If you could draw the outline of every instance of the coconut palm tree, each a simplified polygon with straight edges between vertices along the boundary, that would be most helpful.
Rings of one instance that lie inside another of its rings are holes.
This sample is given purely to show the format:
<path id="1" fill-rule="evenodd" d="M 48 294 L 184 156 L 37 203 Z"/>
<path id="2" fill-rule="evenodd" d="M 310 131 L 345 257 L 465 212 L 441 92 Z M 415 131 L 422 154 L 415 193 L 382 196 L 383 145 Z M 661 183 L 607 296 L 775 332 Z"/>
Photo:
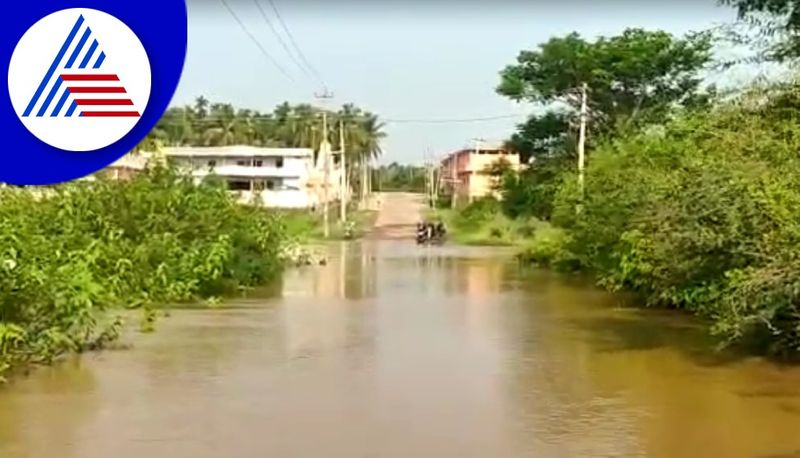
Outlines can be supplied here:
<path id="1" fill-rule="evenodd" d="M 377 115 L 369 112 L 364 112 L 360 119 L 359 127 L 361 139 L 358 150 L 361 173 L 361 197 L 363 202 L 371 192 L 372 185 L 371 182 L 370 164 L 382 154 L 381 143 L 382 139 L 386 137 L 386 133 L 382 130 L 386 124 L 379 121 Z"/>
<path id="2" fill-rule="evenodd" d="M 201 120 L 205 118 L 208 114 L 208 110 L 210 102 L 205 97 L 201 95 L 195 99 L 194 110 L 197 119 Z"/>
<path id="3" fill-rule="evenodd" d="M 201 95 L 191 105 L 169 108 L 157 125 L 140 146 L 141 150 L 160 145 L 177 146 L 200 146 L 241 144 L 277 147 L 303 147 L 317 149 L 321 140 L 321 110 L 308 104 L 291 105 L 287 101 L 275 107 L 270 114 L 246 109 L 238 109 L 227 103 L 213 103 Z M 346 104 L 336 113 L 328 113 L 329 125 L 329 140 L 334 148 L 338 148 L 339 140 L 338 119 L 343 120 L 347 159 L 361 175 L 359 186 L 361 195 L 365 197 L 368 187 L 366 172 L 369 163 L 381 154 L 381 140 L 386 136 L 382 129 L 384 125 L 375 114 L 365 112 L 351 104 Z"/>
<path id="4" fill-rule="evenodd" d="M 204 146 L 224 146 L 236 143 L 235 133 L 235 129 L 237 122 L 237 116 L 235 110 L 231 104 L 213 103 L 210 108 L 208 118 L 204 128 L 201 141 Z"/>

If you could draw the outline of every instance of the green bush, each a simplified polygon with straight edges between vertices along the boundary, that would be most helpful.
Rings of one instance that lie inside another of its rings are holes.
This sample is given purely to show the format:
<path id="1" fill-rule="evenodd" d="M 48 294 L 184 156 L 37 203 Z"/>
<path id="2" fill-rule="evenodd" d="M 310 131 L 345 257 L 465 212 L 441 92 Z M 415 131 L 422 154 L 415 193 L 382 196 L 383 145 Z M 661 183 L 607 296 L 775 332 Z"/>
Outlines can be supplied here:
<path id="1" fill-rule="evenodd" d="M 540 223 L 525 243 L 518 257 L 521 261 L 527 262 L 543 266 L 548 266 L 560 271 L 572 271 L 577 270 L 578 266 L 574 257 L 568 248 L 569 240 L 569 233 L 563 229 L 555 227 L 547 223 Z"/>
<path id="2" fill-rule="evenodd" d="M 47 362 L 61 353 L 95 347 L 113 338 L 120 322 L 107 316 L 108 307 L 150 307 L 154 305 L 220 295 L 268 281 L 279 272 L 278 252 L 283 232 L 282 222 L 262 209 L 236 205 L 221 184 L 210 181 L 200 185 L 166 167 L 155 167 L 135 179 L 125 182 L 98 181 L 68 183 L 50 188 L 43 194 L 41 188 L 4 188 L 0 190 L 0 368 L 9 369 L 16 365 L 31 362 Z"/>
<path id="3" fill-rule="evenodd" d="M 438 212 L 450 228 L 450 233 L 457 242 L 473 245 L 491 245 L 506 246 L 519 245 L 534 234 L 540 222 L 534 218 L 523 218 L 511 219 L 502 212 L 502 203 L 491 197 L 477 200 L 466 206 L 455 211 L 445 210 Z"/>
<path id="4" fill-rule="evenodd" d="M 800 129 L 797 91 L 792 87 L 751 95 L 708 112 L 682 116 L 660 130 L 623 136 L 592 151 L 586 173 L 585 194 L 581 201 L 575 177 L 567 177 L 555 198 L 553 221 L 570 232 L 563 251 L 572 254 L 580 266 L 595 273 L 602 284 L 612 289 L 627 289 L 640 293 L 648 304 L 683 308 L 711 318 L 714 331 L 730 343 L 742 341 L 759 344 L 768 352 L 778 354 L 800 354 L 800 277 L 797 251 L 800 235 L 800 175 L 789 171 L 800 170 Z"/>
<path id="5" fill-rule="evenodd" d="M 559 154 L 553 157 L 542 157 L 537 159 L 533 165 L 517 173 L 508 173 L 501 182 L 500 191 L 503 197 L 502 202 L 502 211 L 511 218 L 521 218 L 534 217 L 548 222 L 552 216 L 555 198 L 558 191 L 563 177 L 569 170 L 574 169 L 576 162 L 570 154 Z"/>

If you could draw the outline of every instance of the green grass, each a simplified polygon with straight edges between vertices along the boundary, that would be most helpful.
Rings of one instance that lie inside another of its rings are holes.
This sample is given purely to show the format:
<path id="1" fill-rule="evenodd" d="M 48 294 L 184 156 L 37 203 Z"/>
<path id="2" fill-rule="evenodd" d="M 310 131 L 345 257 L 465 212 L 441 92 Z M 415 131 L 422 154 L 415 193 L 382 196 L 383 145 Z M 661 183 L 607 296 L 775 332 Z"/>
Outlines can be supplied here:
<path id="1" fill-rule="evenodd" d="M 494 208 L 493 204 L 476 203 L 460 209 L 431 209 L 428 213 L 427 218 L 434 221 L 443 221 L 447 227 L 449 236 L 454 242 L 466 245 L 501 246 L 523 246 L 543 223 L 535 219 L 510 219 Z"/>
<path id="2" fill-rule="evenodd" d="M 340 223 L 338 208 L 333 207 L 329 214 L 329 236 L 325 238 L 324 233 L 323 215 L 305 210 L 283 210 L 279 212 L 282 218 L 287 233 L 291 238 L 302 241 L 337 240 L 360 239 L 371 228 L 377 215 L 376 211 L 354 211 L 349 213 L 347 226 Z"/>

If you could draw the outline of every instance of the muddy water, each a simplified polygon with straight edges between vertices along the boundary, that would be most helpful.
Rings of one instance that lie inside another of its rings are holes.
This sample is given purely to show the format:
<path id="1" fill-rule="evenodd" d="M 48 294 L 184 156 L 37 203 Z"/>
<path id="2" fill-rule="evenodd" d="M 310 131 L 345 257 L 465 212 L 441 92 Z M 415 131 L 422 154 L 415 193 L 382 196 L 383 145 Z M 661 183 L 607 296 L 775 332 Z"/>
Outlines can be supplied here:
<path id="1" fill-rule="evenodd" d="M 707 457 L 791 456 L 800 452 L 800 368 L 782 368 L 760 360 L 713 354 L 702 330 L 687 319 L 670 314 L 623 308 L 616 299 L 575 280 L 566 280 L 545 272 L 523 271 L 498 251 L 447 247 L 422 249 L 401 240 L 336 246 L 329 266 L 288 272 L 276 297 L 240 301 L 223 310 L 182 309 L 160 323 L 155 335 L 129 337 L 133 349 L 101 353 L 39 371 L 0 390 L 0 458 L 217 457 L 479 457 L 620 456 Z"/>

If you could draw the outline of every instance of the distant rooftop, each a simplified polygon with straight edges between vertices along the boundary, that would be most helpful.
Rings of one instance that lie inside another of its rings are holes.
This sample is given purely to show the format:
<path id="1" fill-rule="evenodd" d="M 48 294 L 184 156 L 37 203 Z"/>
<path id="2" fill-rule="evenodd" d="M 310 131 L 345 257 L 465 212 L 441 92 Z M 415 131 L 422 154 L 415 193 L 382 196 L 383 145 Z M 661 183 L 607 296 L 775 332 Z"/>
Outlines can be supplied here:
<path id="1" fill-rule="evenodd" d="M 138 154 L 128 153 L 113 163 L 108 166 L 109 167 L 123 168 L 138 169 L 144 169 L 147 163 L 147 155 L 143 154 Z"/>
<path id="2" fill-rule="evenodd" d="M 258 147 L 242 145 L 231 145 L 233 146 L 209 147 L 169 147 L 161 149 L 164 155 L 174 157 L 263 157 L 274 157 L 278 156 L 285 157 L 313 157 L 313 150 L 309 148 L 274 148 Z"/>
<path id="3" fill-rule="evenodd" d="M 447 154 L 443 160 L 445 161 L 449 160 L 454 157 L 466 154 L 472 154 L 476 153 L 495 152 L 499 151 L 508 154 L 514 154 L 506 148 L 503 144 L 483 144 L 475 148 L 474 146 L 460 149 Z"/>

